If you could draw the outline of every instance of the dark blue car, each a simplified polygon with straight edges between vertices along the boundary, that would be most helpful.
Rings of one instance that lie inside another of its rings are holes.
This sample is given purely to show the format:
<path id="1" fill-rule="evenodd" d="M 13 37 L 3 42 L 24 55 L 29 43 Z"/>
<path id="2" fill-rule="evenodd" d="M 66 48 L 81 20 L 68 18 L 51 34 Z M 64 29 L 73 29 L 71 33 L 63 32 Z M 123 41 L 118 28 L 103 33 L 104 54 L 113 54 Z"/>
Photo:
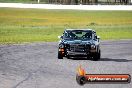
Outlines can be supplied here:
<path id="1" fill-rule="evenodd" d="M 58 59 L 63 59 L 63 57 L 72 58 L 77 57 L 75 58 L 80 57 L 84 57 L 89 59 L 89 58 L 95 61 L 99 60 L 101 55 L 100 45 L 100 41 L 98 40 L 100 40 L 99 36 L 97 36 L 95 31 L 91 29 L 66 29 L 63 34 L 62 36 L 58 36 L 61 40 L 59 41 L 58 52 Z"/>

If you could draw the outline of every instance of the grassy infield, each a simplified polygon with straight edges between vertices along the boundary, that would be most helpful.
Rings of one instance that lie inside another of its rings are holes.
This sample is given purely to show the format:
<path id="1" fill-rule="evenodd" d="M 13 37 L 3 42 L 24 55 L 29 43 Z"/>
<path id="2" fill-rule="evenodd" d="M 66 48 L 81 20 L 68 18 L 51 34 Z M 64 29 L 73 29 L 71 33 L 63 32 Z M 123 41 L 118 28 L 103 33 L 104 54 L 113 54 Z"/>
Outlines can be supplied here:
<path id="1" fill-rule="evenodd" d="M 37 0 L 0 0 L 0 2 L 9 3 L 37 3 Z"/>
<path id="2" fill-rule="evenodd" d="M 15 43 L 30 42 L 34 42 L 39 41 L 37 42 L 44 41 L 55 41 L 59 40 L 57 38 L 58 35 L 61 35 L 65 28 L 91 28 L 96 30 L 98 35 L 100 35 L 102 40 L 115 39 L 132 39 L 132 11 L 82 11 L 76 10 L 78 11 L 68 10 L 54 10 L 34 9 L 22 9 L 4 8 L 0 8 L 0 43 Z"/>

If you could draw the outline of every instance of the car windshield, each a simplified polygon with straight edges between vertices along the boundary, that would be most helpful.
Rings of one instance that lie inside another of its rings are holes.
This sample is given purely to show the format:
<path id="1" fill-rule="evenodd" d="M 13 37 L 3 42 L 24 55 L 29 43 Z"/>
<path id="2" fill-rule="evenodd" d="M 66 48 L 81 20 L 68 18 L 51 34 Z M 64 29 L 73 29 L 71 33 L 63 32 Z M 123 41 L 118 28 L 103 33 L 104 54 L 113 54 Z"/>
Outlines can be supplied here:
<path id="1" fill-rule="evenodd" d="M 69 30 L 65 31 L 64 35 L 64 39 L 75 39 L 84 40 L 88 40 L 92 38 L 92 31 L 88 30 Z"/>

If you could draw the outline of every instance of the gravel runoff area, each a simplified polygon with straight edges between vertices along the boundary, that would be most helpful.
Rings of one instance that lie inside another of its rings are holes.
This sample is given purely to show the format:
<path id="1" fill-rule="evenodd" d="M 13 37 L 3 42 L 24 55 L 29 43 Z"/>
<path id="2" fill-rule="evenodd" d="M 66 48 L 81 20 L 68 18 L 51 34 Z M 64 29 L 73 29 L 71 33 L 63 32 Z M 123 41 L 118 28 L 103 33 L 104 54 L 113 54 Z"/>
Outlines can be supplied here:
<path id="1" fill-rule="evenodd" d="M 128 74 L 132 75 L 132 40 L 118 40 L 116 41 L 101 41 L 101 49 L 102 53 L 101 60 L 99 61 L 94 61 L 82 59 L 69 59 L 65 58 L 62 60 L 57 59 L 57 42 L 34 43 L 23 44 L 5 45 L 0 45 L 0 88 L 80 88 L 81 86 L 77 84 L 75 79 L 77 70 L 77 68 L 80 64 L 87 72 L 87 73 L 94 74 Z M 128 84 L 86 84 L 81 87 L 86 88 L 132 88 L 132 83 Z"/>
<path id="2" fill-rule="evenodd" d="M 0 7 L 5 7 L 20 8 L 32 8 L 47 9 L 65 9 L 80 10 L 132 10 L 132 5 L 62 5 L 48 4 L 30 4 L 16 3 L 0 3 Z"/>

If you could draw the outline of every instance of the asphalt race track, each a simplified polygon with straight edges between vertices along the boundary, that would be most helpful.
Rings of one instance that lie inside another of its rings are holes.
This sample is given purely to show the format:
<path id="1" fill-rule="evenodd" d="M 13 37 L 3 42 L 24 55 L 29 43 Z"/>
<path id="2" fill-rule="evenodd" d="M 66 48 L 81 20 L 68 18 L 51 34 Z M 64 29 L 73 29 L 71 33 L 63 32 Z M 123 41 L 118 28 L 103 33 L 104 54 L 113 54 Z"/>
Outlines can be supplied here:
<path id="1" fill-rule="evenodd" d="M 58 60 L 57 57 L 57 43 L 55 42 L 49 43 L 31 43 L 25 44 L 5 45 L 0 45 L 0 88 L 83 88 L 132 88 L 132 83 L 128 84 L 86 84 L 83 86 L 81 86 L 77 84 L 75 79 L 77 70 L 77 68 L 80 64 L 86 70 L 88 74 L 96 74 L 94 73 L 101 74 L 111 74 L 109 73 L 116 74 L 128 74 L 132 75 L 132 40 L 119 40 L 117 41 L 101 41 L 101 45 L 102 57 L 100 61 L 94 61 L 82 59 L 68 59 L 64 58 L 63 60 Z"/>

